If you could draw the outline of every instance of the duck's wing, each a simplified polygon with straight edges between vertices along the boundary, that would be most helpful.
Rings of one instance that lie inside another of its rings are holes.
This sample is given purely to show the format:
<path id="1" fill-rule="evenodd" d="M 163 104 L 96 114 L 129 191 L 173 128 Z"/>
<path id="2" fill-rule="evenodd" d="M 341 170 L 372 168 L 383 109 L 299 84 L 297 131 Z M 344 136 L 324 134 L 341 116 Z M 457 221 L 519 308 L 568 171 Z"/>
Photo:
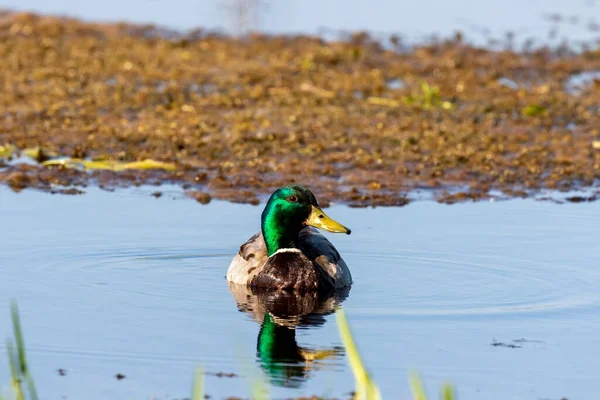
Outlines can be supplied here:
<path id="1" fill-rule="evenodd" d="M 236 284 L 244 285 L 248 284 L 264 265 L 267 259 L 267 249 L 261 232 L 258 232 L 249 239 L 245 243 L 241 245 L 239 251 L 233 259 L 227 271 L 227 280 Z"/>
<path id="2" fill-rule="evenodd" d="M 332 283 L 333 287 L 337 289 L 348 286 L 352 283 L 352 277 L 348 267 L 338 252 L 330 241 L 313 227 L 305 227 L 300 231 L 297 247 L 312 261 L 320 268 L 324 278 Z"/>

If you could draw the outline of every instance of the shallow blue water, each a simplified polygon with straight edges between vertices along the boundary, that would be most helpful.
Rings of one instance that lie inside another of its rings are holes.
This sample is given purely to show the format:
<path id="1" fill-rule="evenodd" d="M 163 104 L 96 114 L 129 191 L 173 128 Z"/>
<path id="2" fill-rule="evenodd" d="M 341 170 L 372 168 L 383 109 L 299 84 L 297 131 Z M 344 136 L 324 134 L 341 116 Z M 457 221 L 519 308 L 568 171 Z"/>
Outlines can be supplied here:
<path id="1" fill-rule="evenodd" d="M 336 205 L 327 210 L 329 215 L 352 228 L 353 235 L 329 235 L 350 266 L 356 283 L 343 304 L 364 357 L 387 399 L 409 397 L 406 375 L 410 369 L 420 370 L 432 395 L 446 379 L 456 383 L 460 399 L 588 399 L 598 392 L 600 305 L 597 228 L 600 221 L 600 203 L 558 205 L 529 199 L 446 206 L 422 200 L 403 208 L 353 209 Z M 207 393 L 217 398 L 248 395 L 252 374 L 262 374 L 256 355 L 260 324 L 248 313 L 239 311 L 224 278 L 227 266 L 241 243 L 257 230 L 261 208 L 215 201 L 204 207 L 174 191 L 155 200 L 148 190 L 126 190 L 110 193 L 90 188 L 84 196 L 55 196 L 28 190 L 15 194 L 3 186 L 0 190 L 0 219 L 3 223 L 0 258 L 0 335 L 10 335 L 9 298 L 18 298 L 33 373 L 43 398 L 182 398 L 188 396 L 194 367 L 201 365 L 209 372 L 234 372 L 244 377 L 228 378 L 206 376 Z M 272 387 L 275 398 L 313 394 L 329 394 L 341 397 L 353 389 L 353 379 L 342 354 L 308 367 L 309 371 L 296 388 Z M 297 329 L 295 340 L 300 348 L 325 349 L 341 345 L 333 315 L 328 315 L 322 325 Z M 7 363 L 0 362 L 0 382 L 8 383 Z M 491 345 L 496 342 L 521 346 L 516 349 Z M 58 376 L 58 368 L 66 369 L 67 376 Z M 116 381 L 117 372 L 127 377 Z"/>

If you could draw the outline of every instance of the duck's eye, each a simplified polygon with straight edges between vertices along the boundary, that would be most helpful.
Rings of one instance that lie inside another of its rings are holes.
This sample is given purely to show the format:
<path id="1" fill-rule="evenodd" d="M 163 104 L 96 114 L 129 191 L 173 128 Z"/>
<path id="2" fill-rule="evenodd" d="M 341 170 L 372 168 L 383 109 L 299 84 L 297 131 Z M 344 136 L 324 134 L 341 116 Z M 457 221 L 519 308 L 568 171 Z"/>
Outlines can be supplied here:
<path id="1" fill-rule="evenodd" d="M 287 201 L 292 202 L 294 203 L 298 201 L 298 198 L 294 195 L 292 195 L 287 198 Z"/>

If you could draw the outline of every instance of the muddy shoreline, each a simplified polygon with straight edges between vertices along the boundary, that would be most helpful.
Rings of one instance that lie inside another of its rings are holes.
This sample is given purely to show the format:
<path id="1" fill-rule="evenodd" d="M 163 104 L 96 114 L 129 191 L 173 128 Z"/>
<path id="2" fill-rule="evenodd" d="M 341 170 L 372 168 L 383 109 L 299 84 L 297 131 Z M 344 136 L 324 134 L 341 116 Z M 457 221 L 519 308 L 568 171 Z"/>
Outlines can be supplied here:
<path id="1" fill-rule="evenodd" d="M 202 204 L 213 198 L 255 204 L 275 188 L 293 182 L 307 184 L 325 204 L 334 201 L 356 206 L 399 206 L 407 204 L 416 190 L 426 190 L 443 203 L 499 198 L 527 197 L 549 190 L 563 191 L 588 190 L 593 194 L 577 201 L 595 201 L 600 175 L 600 75 L 600 46 L 577 52 L 563 50 L 487 50 L 471 46 L 457 37 L 451 40 L 394 50 L 392 37 L 386 45 L 359 33 L 346 41 L 326 42 L 316 37 L 250 36 L 241 40 L 198 31 L 173 37 L 154 27 L 119 24 L 93 24 L 71 19 L 24 14 L 0 14 L 1 107 L 0 146 L 14 149 L 0 161 L 0 181 L 17 191 L 29 188 L 74 195 L 90 184 L 109 189 L 134 185 L 170 183 L 181 185 Z M 67 158 L 126 163 L 151 159 L 175 166 L 171 169 L 89 169 L 42 162 Z M 22 162 L 24 149 L 41 148 L 36 161 Z"/>

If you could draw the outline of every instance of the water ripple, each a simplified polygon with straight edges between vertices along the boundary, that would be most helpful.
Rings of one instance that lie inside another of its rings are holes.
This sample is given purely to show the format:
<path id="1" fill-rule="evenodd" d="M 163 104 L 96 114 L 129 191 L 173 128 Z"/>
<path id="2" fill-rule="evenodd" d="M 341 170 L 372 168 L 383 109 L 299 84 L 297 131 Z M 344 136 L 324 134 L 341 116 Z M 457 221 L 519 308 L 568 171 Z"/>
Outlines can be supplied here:
<path id="1" fill-rule="evenodd" d="M 562 265 L 546 262 L 501 256 L 478 256 L 456 253 L 429 251 L 425 254 L 410 254 L 401 254 L 347 254 L 346 259 L 353 261 L 354 270 L 365 264 L 376 264 L 382 270 L 376 283 L 378 287 L 377 303 L 372 306 L 362 304 L 357 310 L 363 314 L 376 315 L 444 316 L 455 315 L 482 315 L 544 312 L 585 307 L 600 304 L 600 295 L 597 290 L 600 274 L 574 265 Z"/>

